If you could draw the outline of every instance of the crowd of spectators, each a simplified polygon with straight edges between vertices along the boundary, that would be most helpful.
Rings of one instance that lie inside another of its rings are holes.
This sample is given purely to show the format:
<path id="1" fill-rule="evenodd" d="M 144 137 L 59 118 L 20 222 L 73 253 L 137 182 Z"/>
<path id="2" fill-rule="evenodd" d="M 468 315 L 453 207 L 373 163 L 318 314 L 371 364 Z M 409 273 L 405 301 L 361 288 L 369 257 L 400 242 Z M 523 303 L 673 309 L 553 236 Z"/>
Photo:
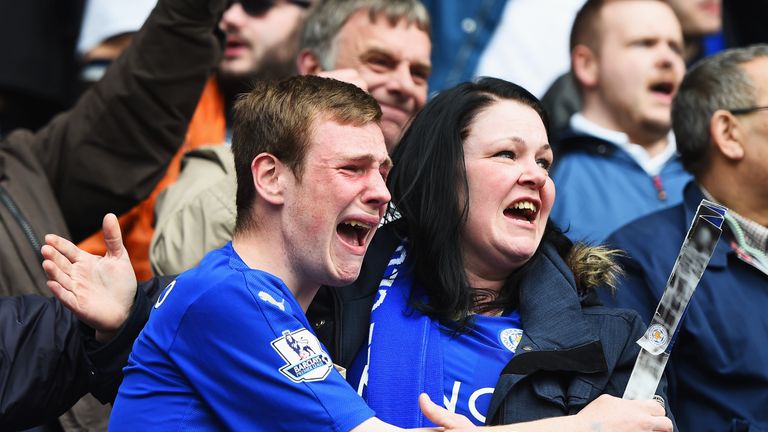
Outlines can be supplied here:
<path id="1" fill-rule="evenodd" d="M 448 431 L 514 423 L 519 430 L 590 430 L 588 423 L 614 430 L 768 430 L 768 352 L 761 343 L 768 325 L 768 220 L 768 2 L 727 0 L 563 0 L 556 5 L 534 0 L 146 0 L 129 2 L 29 0 L 0 7 L 0 242 L 0 429 L 46 431 L 106 430 L 114 398 L 118 398 L 110 429 L 132 429 L 164 414 L 152 427 L 162 429 L 182 418 L 200 428 L 379 430 L 440 425 Z M 682 321 L 658 396 L 664 408 L 620 401 L 646 324 L 651 320 L 701 198 L 729 207 L 721 238 Z M 284 365 L 317 368 L 300 380 L 262 353 L 267 347 Z M 220 271 L 225 259 L 243 277 L 242 285 Z M 245 294 L 257 299 L 229 310 L 224 301 L 241 302 Z M 405 326 L 423 326 L 421 339 L 409 336 Z M 408 311 L 401 320 L 386 318 L 399 308 Z M 178 324 L 178 343 L 164 332 Z M 201 293 L 222 286 L 216 300 Z M 283 403 L 287 412 L 266 420 Z M 426 392 L 436 404 L 415 397 Z M 340 170 L 343 181 L 325 172 Z"/>

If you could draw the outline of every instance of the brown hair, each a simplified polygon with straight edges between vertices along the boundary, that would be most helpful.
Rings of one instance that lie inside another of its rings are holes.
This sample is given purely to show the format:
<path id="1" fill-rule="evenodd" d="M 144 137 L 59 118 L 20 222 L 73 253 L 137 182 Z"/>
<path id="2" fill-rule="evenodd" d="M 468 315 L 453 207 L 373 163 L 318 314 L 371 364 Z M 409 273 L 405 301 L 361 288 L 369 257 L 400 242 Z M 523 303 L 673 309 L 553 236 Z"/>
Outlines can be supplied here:
<path id="1" fill-rule="evenodd" d="M 571 30 L 569 47 L 571 51 L 578 45 L 584 45 L 594 52 L 598 52 L 603 34 L 602 24 L 600 20 L 600 13 L 605 5 L 621 1 L 639 1 L 637 0 L 587 0 L 575 16 Z M 667 4 L 662 0 L 652 0 L 661 2 Z"/>
<path id="2" fill-rule="evenodd" d="M 331 79 L 314 76 L 296 76 L 278 82 L 258 81 L 250 92 L 241 96 L 234 106 L 234 120 L 232 149 L 234 156 L 237 184 L 236 204 L 237 210 L 235 232 L 241 232 L 254 223 L 251 210 L 256 198 L 251 173 L 251 163 L 256 156 L 262 153 L 270 153 L 291 169 L 297 179 L 301 180 L 304 157 L 310 144 L 314 122 L 318 119 L 329 119 L 345 125 L 360 126 L 380 120 L 381 112 L 378 104 L 370 95 L 354 85 Z"/>

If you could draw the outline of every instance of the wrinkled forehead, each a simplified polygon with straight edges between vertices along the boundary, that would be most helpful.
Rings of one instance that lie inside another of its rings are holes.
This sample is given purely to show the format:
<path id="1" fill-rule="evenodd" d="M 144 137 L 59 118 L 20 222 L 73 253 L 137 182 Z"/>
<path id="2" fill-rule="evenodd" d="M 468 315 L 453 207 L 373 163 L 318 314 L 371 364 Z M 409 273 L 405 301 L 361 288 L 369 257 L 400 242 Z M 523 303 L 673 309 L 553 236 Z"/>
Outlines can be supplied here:
<path id="1" fill-rule="evenodd" d="M 431 37 L 427 30 L 420 27 L 416 21 L 410 20 L 406 17 L 389 17 L 383 12 L 372 15 L 369 9 L 359 9 L 350 15 L 333 38 L 334 45 L 338 45 L 339 40 L 344 39 L 357 42 L 356 46 L 378 45 L 383 47 L 400 48 L 407 47 L 416 48 L 412 44 L 424 45 L 426 53 L 422 61 L 429 63 L 429 55 L 431 51 Z M 408 32 L 410 36 L 421 33 L 424 37 L 419 41 L 403 39 L 404 32 Z"/>

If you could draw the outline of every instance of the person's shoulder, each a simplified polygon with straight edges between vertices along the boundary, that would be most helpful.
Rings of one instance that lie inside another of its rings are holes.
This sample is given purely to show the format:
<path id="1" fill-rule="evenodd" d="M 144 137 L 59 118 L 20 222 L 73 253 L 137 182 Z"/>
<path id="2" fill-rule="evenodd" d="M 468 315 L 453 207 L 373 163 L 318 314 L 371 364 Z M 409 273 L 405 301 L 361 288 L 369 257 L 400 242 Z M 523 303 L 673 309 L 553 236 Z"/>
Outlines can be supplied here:
<path id="1" fill-rule="evenodd" d="M 233 253 L 232 246 L 228 245 L 213 251 L 206 255 L 199 265 L 182 273 L 167 286 L 160 295 L 156 309 L 169 296 L 171 291 L 184 294 L 176 297 L 181 297 L 182 302 L 188 306 L 205 298 L 210 293 L 216 296 L 224 296 L 244 286 L 242 272 L 232 266 Z"/>
<path id="2" fill-rule="evenodd" d="M 685 235 L 685 208 L 683 203 L 656 211 L 637 218 L 624 225 L 615 231 L 607 238 L 606 243 L 621 250 L 638 252 L 645 251 L 652 253 L 659 250 L 660 243 L 680 243 Z"/>

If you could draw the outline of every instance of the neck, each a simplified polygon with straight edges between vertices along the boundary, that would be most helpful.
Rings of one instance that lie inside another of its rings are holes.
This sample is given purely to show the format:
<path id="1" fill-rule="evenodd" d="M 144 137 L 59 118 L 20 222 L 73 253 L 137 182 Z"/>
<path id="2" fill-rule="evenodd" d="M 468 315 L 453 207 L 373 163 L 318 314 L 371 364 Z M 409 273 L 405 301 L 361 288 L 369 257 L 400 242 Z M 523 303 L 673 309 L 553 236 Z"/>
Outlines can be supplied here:
<path id="1" fill-rule="evenodd" d="M 738 183 L 739 173 L 724 172 L 716 169 L 707 169 L 707 173 L 697 178 L 697 182 L 712 195 L 715 200 L 742 216 L 763 226 L 768 228 L 768 198 L 764 196 L 760 196 L 753 185 L 745 185 Z"/>
<path id="2" fill-rule="evenodd" d="M 282 245 L 269 233 L 264 233 L 257 229 L 248 233 L 238 233 L 233 236 L 232 244 L 234 249 L 248 267 L 269 273 L 281 279 L 295 298 L 305 313 L 319 288 L 319 284 L 309 282 L 292 266 Z"/>
<path id="3" fill-rule="evenodd" d="M 636 144 L 642 146 L 651 157 L 655 156 L 664 151 L 669 143 L 668 136 L 670 129 L 648 124 L 640 124 L 630 119 L 625 119 L 617 118 L 616 114 L 612 112 L 601 104 L 593 102 L 589 103 L 585 100 L 584 107 L 581 113 L 585 118 L 599 126 L 606 129 L 623 133 L 627 135 L 630 143 Z"/>

